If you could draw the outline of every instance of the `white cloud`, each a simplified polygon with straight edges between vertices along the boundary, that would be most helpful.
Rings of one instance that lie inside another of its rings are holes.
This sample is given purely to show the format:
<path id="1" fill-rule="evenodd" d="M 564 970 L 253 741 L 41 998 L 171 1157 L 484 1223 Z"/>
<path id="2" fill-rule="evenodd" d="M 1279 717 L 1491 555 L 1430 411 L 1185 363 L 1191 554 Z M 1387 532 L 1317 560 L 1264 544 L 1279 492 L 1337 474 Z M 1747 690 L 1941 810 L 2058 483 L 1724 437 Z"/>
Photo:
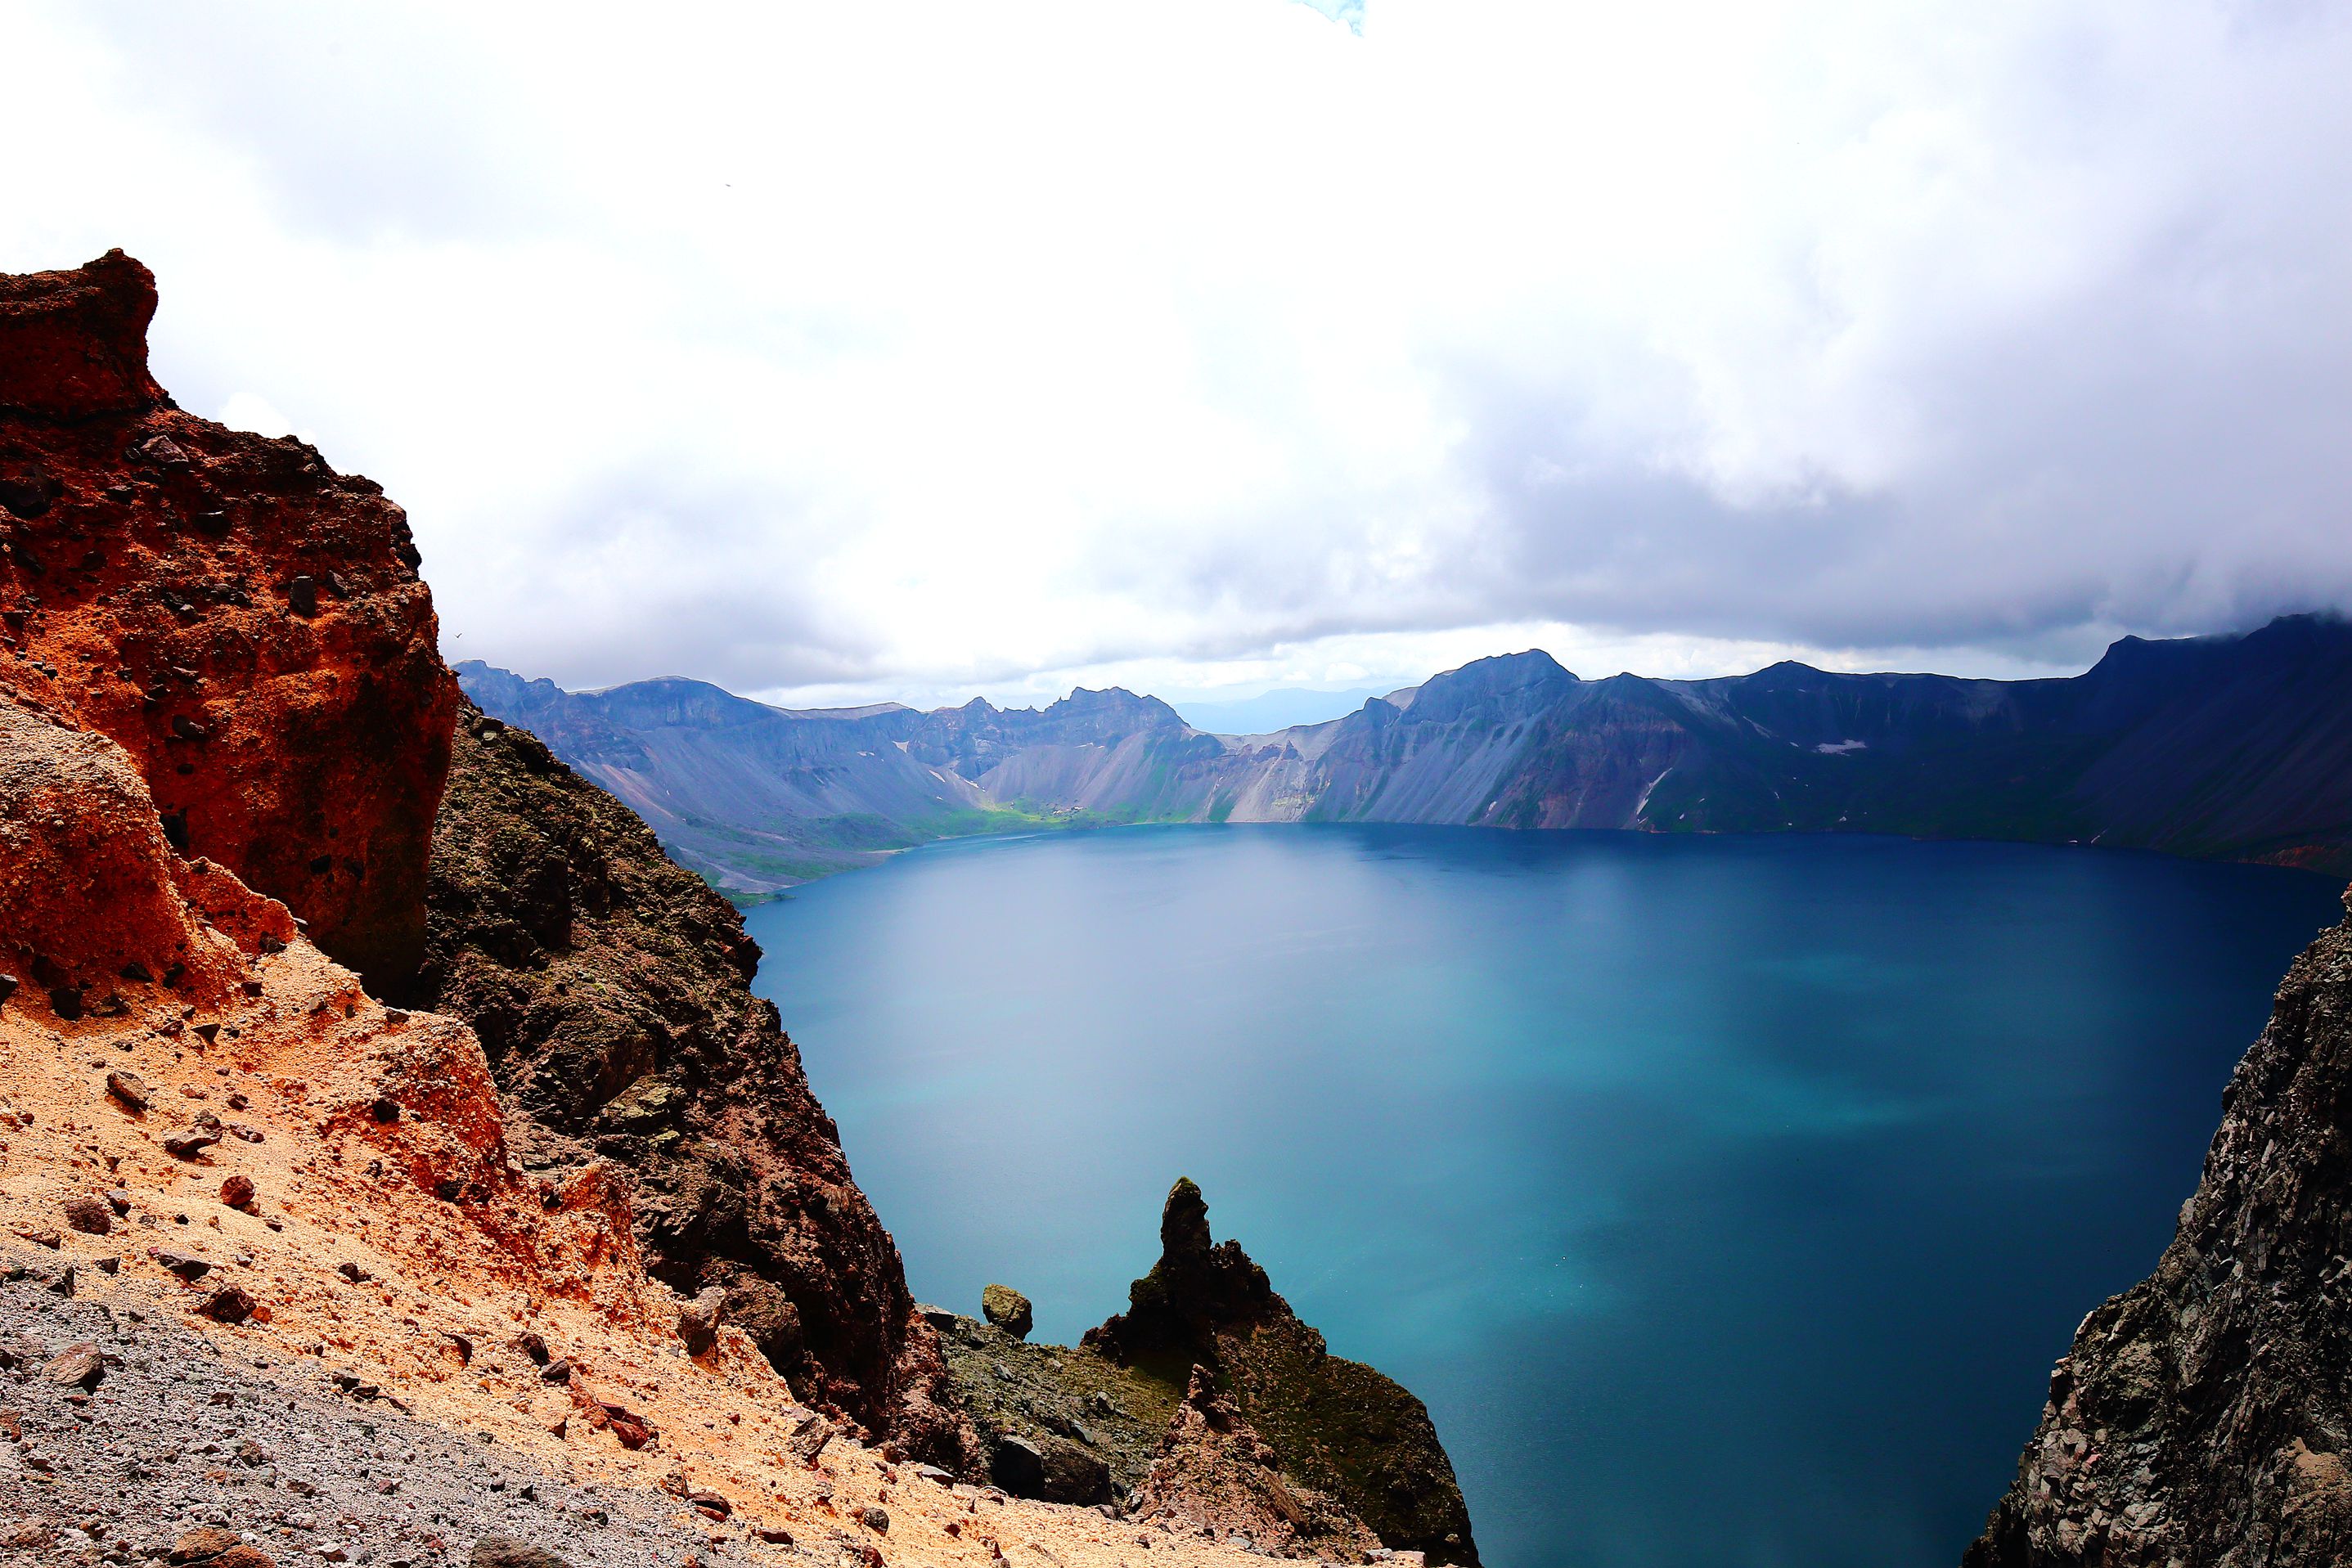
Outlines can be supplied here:
<path id="1" fill-rule="evenodd" d="M 231 428 L 276 438 L 296 436 L 307 442 L 315 441 L 315 432 L 297 430 L 291 420 L 262 396 L 252 392 L 239 391 L 230 393 L 215 417 L 219 423 Z"/>
<path id="2" fill-rule="evenodd" d="M 1528 634 L 1573 667 L 1703 674 L 1802 649 L 1825 661 L 2034 669 L 2081 658 L 2114 630 L 2206 630 L 2352 596 L 2352 317 L 2351 23 L 2326 8 L 2212 0 L 1604 5 L 1398 0 L 1314 8 L 1271 0 L 1001 4 L 782 7 L 656 16 L 640 9 L 7 8 L 0 24 L 19 71 L 0 118 L 17 159 L 0 226 L 0 267 L 64 266 L 121 243 L 158 270 L 157 372 L 188 406 L 302 422 L 332 462 L 373 474 L 409 507 L 454 649 L 585 685 L 672 670 L 795 696 L 1017 692 L 1127 674 L 1190 687 L 1318 681 L 1341 665 L 1402 681 Z"/>

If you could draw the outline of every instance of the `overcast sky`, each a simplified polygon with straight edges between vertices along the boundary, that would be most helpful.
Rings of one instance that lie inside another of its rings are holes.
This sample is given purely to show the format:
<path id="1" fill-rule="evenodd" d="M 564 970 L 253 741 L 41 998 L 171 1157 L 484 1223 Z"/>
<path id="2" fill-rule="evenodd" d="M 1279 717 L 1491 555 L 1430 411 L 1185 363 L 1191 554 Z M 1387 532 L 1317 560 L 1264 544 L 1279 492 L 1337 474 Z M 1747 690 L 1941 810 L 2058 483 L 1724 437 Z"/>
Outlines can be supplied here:
<path id="1" fill-rule="evenodd" d="M 1113 680 L 1166 693 L 1403 683 L 1478 654 L 1542 644 L 1580 673 L 1728 674 L 1792 652 L 1822 664 L 2003 674 L 2080 666 L 2113 633 L 2212 632 L 2352 598 L 2352 7 L 2300 0 L 1842 1 L 959 2 L 713 9 L 0 5 L 3 268 L 69 266 L 121 244 L 160 276 L 155 369 L 186 408 L 259 430 L 298 432 L 406 504 L 441 607 L 446 650 L 582 686 L 676 672 L 788 700 L 1017 698 Z"/>

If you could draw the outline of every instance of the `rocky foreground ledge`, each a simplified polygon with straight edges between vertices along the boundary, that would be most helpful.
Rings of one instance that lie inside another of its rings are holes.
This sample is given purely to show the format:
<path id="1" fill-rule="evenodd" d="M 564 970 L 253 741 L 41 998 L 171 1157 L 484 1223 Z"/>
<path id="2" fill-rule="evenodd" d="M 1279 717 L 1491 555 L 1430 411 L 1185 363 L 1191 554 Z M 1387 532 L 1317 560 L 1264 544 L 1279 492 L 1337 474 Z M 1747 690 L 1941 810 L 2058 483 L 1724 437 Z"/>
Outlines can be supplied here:
<path id="1" fill-rule="evenodd" d="M 78 270 L 0 278 L 0 1551 L 43 1563 L 162 1557 L 190 1568 L 257 1568 L 302 1558 L 439 1568 L 751 1562 L 1097 1564 L 1417 1557 L 1426 1500 L 1440 1501 L 1434 1554 L 1472 1561 L 1466 1515 L 1418 1403 L 1381 1379 L 1403 1467 L 1369 1461 L 1355 1432 L 1306 1419 L 1283 1394 L 1372 1373 L 1325 1355 L 1235 1249 L 1187 1245 L 1162 1261 L 1184 1334 L 1088 1348 L 1151 1393 L 1133 1485 L 1061 1502 L 966 1399 L 772 1007 L 749 991 L 759 956 L 732 906 L 665 857 L 643 822 L 523 733 L 465 708 L 436 648 L 436 624 L 402 509 L 301 443 L 237 433 L 178 411 L 146 371 L 153 278 L 119 251 Z M 1387 1502 L 1348 1488 L 1393 1479 Z"/>

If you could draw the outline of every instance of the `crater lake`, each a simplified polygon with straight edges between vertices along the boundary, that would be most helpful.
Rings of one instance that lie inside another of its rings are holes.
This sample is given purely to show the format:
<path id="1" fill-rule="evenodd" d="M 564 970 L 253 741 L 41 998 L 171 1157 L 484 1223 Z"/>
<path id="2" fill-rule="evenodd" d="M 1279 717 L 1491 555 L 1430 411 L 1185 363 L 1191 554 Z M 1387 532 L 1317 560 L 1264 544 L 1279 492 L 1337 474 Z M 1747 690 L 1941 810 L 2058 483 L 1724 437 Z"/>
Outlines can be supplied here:
<path id="1" fill-rule="evenodd" d="M 1424 1398 L 1458 1470 L 1486 1561 L 1499 1568 L 1952 1568 L 2014 1470 L 2057 1359 L 2084 1312 L 2154 1268 L 2219 1118 L 2219 1094 L 2295 952 L 2340 914 L 2336 883 L 2301 873 L 2081 849 L 1836 836 L 1703 837 L 1313 825 L 1136 828 L 943 842 L 800 889 L 746 917 L 765 952 L 757 988 L 775 1000 L 920 1299 L 975 1314 L 982 1283 L 1002 1281 L 1034 1298 L 1039 1339 L 1067 1343 L 1114 1311 L 1157 1255 L 1160 1201 L 1180 1174 L 1202 1184 L 1216 1236 L 1237 1238 L 1335 1354 L 1370 1363 Z"/>

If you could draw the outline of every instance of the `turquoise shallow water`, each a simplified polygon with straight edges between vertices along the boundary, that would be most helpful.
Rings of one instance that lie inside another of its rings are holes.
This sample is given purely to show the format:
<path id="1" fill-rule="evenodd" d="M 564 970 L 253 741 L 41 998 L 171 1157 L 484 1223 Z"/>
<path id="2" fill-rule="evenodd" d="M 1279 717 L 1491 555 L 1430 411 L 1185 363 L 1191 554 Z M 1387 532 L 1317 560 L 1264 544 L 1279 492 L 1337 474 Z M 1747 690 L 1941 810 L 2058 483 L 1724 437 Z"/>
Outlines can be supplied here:
<path id="1" fill-rule="evenodd" d="M 767 953 L 758 988 L 777 1001 L 866 1189 L 900 1244 L 917 1295 L 974 1312 L 982 1282 L 1014 1283 L 1035 1300 L 1039 1336 L 1066 1343 L 1114 1310 L 1155 1254 L 1158 1205 L 1179 1173 L 1202 1183 L 1217 1235 L 1237 1237 L 1337 1353 L 1376 1364 L 1423 1396 L 1459 1469 L 1486 1559 L 1498 1568 L 1949 1568 L 2008 1479 L 2074 1322 L 2151 1267 L 2196 1176 L 2224 1083 L 2291 956 L 2338 912 L 2335 884 L 2301 873 L 2083 850 L 1838 837 L 1706 838 L 1317 826 L 1141 829 L 940 844 L 814 885 L 749 917 Z"/>

